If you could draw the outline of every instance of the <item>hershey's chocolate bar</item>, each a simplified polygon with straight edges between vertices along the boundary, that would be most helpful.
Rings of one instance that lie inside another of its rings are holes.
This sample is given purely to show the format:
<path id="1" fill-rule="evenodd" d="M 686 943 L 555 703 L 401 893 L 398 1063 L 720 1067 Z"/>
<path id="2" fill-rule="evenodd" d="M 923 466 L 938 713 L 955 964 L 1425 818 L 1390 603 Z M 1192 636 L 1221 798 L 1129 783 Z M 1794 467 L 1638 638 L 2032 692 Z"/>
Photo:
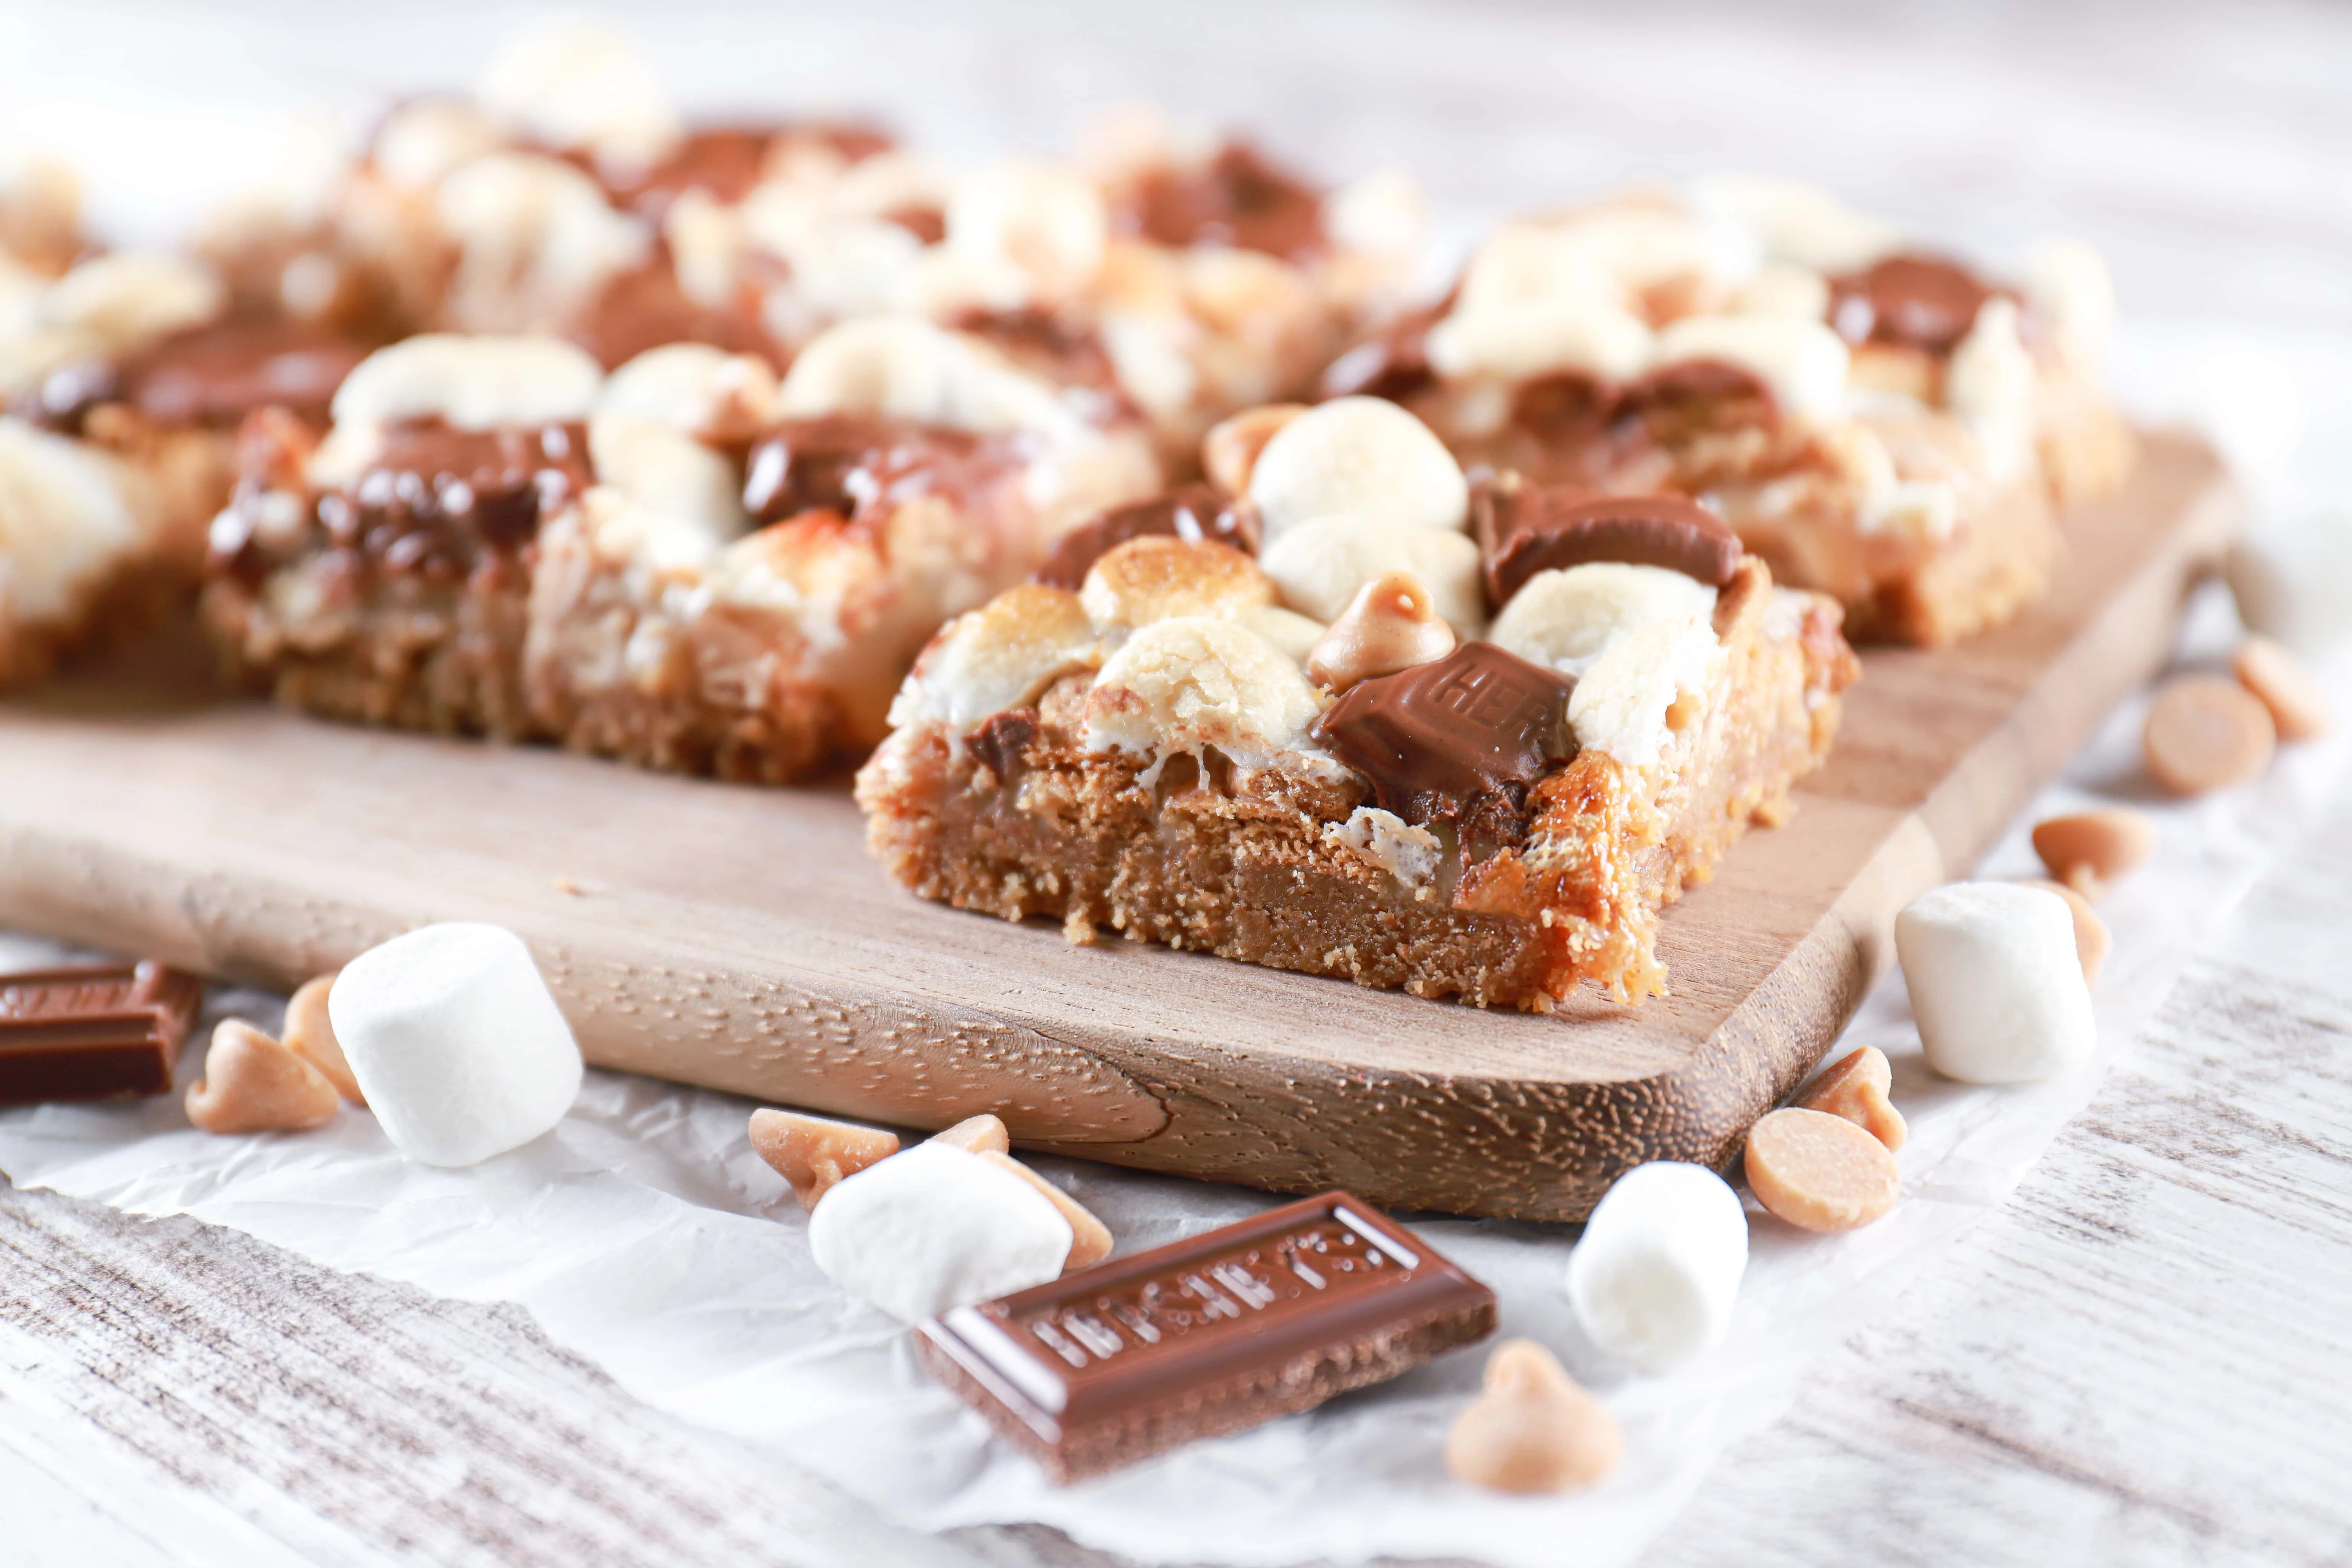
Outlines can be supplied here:
<path id="1" fill-rule="evenodd" d="M 1332 1192 L 1190 1239 L 1076 1272 L 1052 1282 L 932 1319 L 919 1329 L 919 1359 L 1059 1482 L 1108 1471 L 1200 1437 L 1233 1433 L 1401 1373 L 1444 1351 L 1485 1338 L 1496 1326 L 1494 1293 L 1357 1197 Z"/>
<path id="2" fill-rule="evenodd" d="M 176 1057 L 201 1003 L 203 984 L 194 976 L 147 961 L 134 964 L 83 965 L 0 975 L 0 1106 L 159 1094 L 171 1089 Z"/>

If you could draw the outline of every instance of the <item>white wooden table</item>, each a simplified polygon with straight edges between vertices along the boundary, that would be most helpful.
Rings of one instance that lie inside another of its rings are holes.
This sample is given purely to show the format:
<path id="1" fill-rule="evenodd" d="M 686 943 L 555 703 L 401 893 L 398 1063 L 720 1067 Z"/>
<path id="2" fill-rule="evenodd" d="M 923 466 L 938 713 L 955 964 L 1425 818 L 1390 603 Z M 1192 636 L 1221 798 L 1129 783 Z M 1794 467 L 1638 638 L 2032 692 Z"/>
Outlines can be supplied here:
<path id="1" fill-rule="evenodd" d="M 1134 7 L 1075 26 L 1060 11 L 1006 4 L 770 7 L 753 20 L 699 1 L 646 7 L 634 25 L 707 100 L 879 103 L 917 133 L 957 147 L 1051 143 L 1104 105 L 1138 95 L 1251 125 L 1333 173 L 1398 159 L 1423 170 L 1450 233 L 1515 205 L 1594 189 L 1644 167 L 1676 174 L 1730 162 L 1811 174 L 1941 233 L 1994 247 L 2064 226 L 2110 248 L 2147 360 L 2208 339 L 2265 352 L 2304 376 L 2305 458 L 2289 462 L 2275 416 L 2242 421 L 2233 439 L 2273 500 L 2300 505 L 2341 481 L 2326 453 L 2352 447 L 2352 13 L 2260 5 L 1880 10 L 1817 5 L 1775 20 L 1696 6 L 1581 15 L 1515 6 Z M 1815 1372 L 1790 1417 L 1731 1453 L 1651 1554 L 1655 1563 L 2352 1562 L 2352 855 L 2351 805 L 2273 871 L 2018 1194 Z M 907 1536 L 823 1485 L 636 1404 L 512 1310 L 436 1301 L 407 1288 L 322 1269 L 234 1232 L 0 1189 L 0 1563 L 26 1562 L 26 1541 L 75 1541 L 61 1564 L 1099 1564 L 1108 1561 L 1037 1530 Z M 0 150 L 32 130 L 93 142 L 124 176 L 117 212 L 152 219 L 216 163 L 239 106 L 460 76 L 515 14 L 442 0 L 331 18 L 289 1 L 184 14 L 85 2 L 0 5 Z"/>

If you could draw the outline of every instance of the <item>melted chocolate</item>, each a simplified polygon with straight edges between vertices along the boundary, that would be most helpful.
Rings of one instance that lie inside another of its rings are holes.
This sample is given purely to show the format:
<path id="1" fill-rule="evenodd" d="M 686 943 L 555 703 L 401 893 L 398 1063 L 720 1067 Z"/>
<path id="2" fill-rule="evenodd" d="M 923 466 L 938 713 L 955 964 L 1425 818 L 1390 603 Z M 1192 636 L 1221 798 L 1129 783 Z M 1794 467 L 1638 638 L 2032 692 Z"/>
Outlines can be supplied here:
<path id="1" fill-rule="evenodd" d="M 1024 368 L 1063 386 L 1117 387 L 1117 373 L 1098 335 L 1089 330 L 1071 326 L 1051 311 L 1033 308 L 1002 311 L 974 310 L 961 313 L 950 323 L 953 328 L 983 338 Z"/>
<path id="2" fill-rule="evenodd" d="M 79 434 L 90 410 L 105 403 L 126 403 L 159 425 L 230 427 L 261 406 L 285 405 L 311 419 L 323 419 L 336 390 L 369 348 L 322 328 L 288 321 L 240 321 L 211 325 L 170 336 L 115 363 L 85 360 L 61 368 L 45 379 L 35 395 L 34 416 L 47 426 Z"/>
<path id="3" fill-rule="evenodd" d="M 1358 682 L 1317 721 L 1316 734 L 1339 760 L 1368 779 L 1378 805 L 1412 823 L 1471 817 L 1482 800 L 1506 793 L 1515 809 L 1525 790 L 1555 763 L 1573 757 L 1578 748 L 1566 719 L 1574 681 L 1486 642 L 1467 642 L 1443 659 Z"/>
<path id="4" fill-rule="evenodd" d="M 1400 318 L 1379 333 L 1352 347 L 1332 362 L 1320 375 L 1318 391 L 1326 399 L 1349 395 L 1368 395 L 1400 401 L 1431 385 L 1436 378 L 1427 354 L 1427 333 L 1452 308 L 1449 300 Z"/>
<path id="5" fill-rule="evenodd" d="M 650 349 L 677 342 L 706 343 L 732 353 L 759 354 L 776 364 L 785 359 L 751 310 L 722 310 L 710 309 L 684 294 L 665 251 L 645 264 L 614 276 L 564 334 L 610 370 Z"/>
<path id="6" fill-rule="evenodd" d="M 1039 714 L 1034 705 L 995 713 L 967 737 L 966 745 L 994 774 L 1000 783 L 1010 780 L 1019 769 L 1023 752 L 1039 731 Z"/>
<path id="7" fill-rule="evenodd" d="M 1861 271 L 1832 279 L 1828 321 L 1850 344 L 1879 343 L 1914 347 L 1939 355 L 1949 353 L 1971 329 L 1980 307 L 1998 291 L 1961 264 L 1931 256 L 1898 254 Z"/>
<path id="8" fill-rule="evenodd" d="M 911 205 L 893 209 L 882 215 L 885 221 L 895 224 L 914 236 L 922 245 L 930 246 L 940 244 L 945 239 L 945 213 L 940 206 L 927 205 Z"/>
<path id="9" fill-rule="evenodd" d="M 1666 495 L 1608 496 L 1573 486 L 1480 484 L 1473 497 L 1474 529 L 1481 550 L 1489 604 L 1498 611 L 1536 573 L 1596 562 L 1617 562 L 1666 567 L 1718 588 L 1730 581 L 1743 554 L 1738 536 L 1713 512 L 1695 501 Z"/>
<path id="10" fill-rule="evenodd" d="M 1181 247 L 1202 243 L 1221 244 L 1294 260 L 1307 259 L 1327 248 L 1319 192 L 1271 163 L 1248 142 L 1229 142 L 1203 164 L 1150 171 L 1139 183 L 1121 217 L 1123 227 L 1161 245 Z"/>
<path id="11" fill-rule="evenodd" d="M 772 149 L 780 140 L 813 142 L 825 147 L 851 163 L 893 146 L 892 139 L 876 129 L 854 124 L 756 122 L 707 126 L 689 132 L 667 156 L 649 169 L 628 174 L 613 174 L 585 163 L 615 202 L 658 219 L 679 195 L 690 190 L 702 192 L 725 204 L 740 202 L 763 180 Z"/>
<path id="12" fill-rule="evenodd" d="M 1259 542 L 1255 517 L 1207 485 L 1195 483 L 1154 498 L 1113 510 L 1064 535 L 1032 579 L 1038 583 L 1076 591 L 1095 562 L 1116 546 L 1139 537 L 1166 534 L 1192 542 L 1213 541 L 1255 555 Z"/>
<path id="13" fill-rule="evenodd" d="M 829 511 L 853 522 L 868 522 L 908 495 L 926 491 L 959 494 L 978 482 L 1003 456 L 998 441 L 962 431 L 862 415 L 835 415 L 787 423 L 764 435 L 751 449 L 744 501 L 747 510 L 763 525 L 814 511 Z"/>

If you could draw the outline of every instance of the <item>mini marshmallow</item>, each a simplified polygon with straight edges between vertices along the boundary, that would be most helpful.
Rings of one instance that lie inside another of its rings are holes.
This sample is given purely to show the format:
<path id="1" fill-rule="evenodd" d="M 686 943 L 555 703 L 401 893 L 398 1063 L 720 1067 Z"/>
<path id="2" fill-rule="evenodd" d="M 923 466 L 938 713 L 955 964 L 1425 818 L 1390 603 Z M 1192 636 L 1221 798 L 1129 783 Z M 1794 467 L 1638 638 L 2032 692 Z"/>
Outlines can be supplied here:
<path id="1" fill-rule="evenodd" d="M 448 312 L 457 324 L 478 331 L 546 325 L 590 298 L 614 275 L 645 259 L 653 247 L 653 230 L 638 217 L 614 210 L 595 181 L 566 162 L 532 153 L 501 153 L 480 157 L 451 173 L 440 184 L 435 200 L 440 222 L 458 249 L 457 267 L 449 285 Z"/>
<path id="2" fill-rule="evenodd" d="M 629 415 L 600 414 L 588 424 L 590 458 L 601 481 L 652 513 L 687 523 L 706 535 L 712 552 L 750 527 L 734 467 L 725 457 L 667 422 Z"/>
<path id="3" fill-rule="evenodd" d="M 1565 569 L 1549 569 L 1531 575 L 1496 618 L 1487 639 L 1522 658 L 1581 679 L 1614 640 L 1653 623 L 1687 617 L 1712 619 L 1717 591 L 1677 570 L 1635 563 L 1595 561 Z"/>
<path id="4" fill-rule="evenodd" d="M 1051 386 L 1025 374 L 976 340 L 910 316 L 879 316 L 840 323 L 819 335 L 797 356 L 781 388 L 779 412 L 788 419 L 843 413 L 872 414 L 986 434 L 1026 428 L 1059 430 L 1072 421 Z"/>
<path id="5" fill-rule="evenodd" d="M 2021 271 L 2026 298 L 2036 314 L 2047 324 L 2063 357 L 2079 369 L 2095 370 L 2104 356 L 2116 314 L 2116 297 L 2112 277 L 2103 254 L 2087 241 L 2065 237 L 2047 237 L 2036 242 L 2027 255 Z"/>
<path id="6" fill-rule="evenodd" d="M 1014 162 L 997 164 L 957 182 L 945 209 L 946 245 L 950 254 L 977 267 L 1012 266 L 1044 291 L 1060 293 L 1087 283 L 1101 266 L 1110 224 L 1103 198 L 1092 182 L 1076 170 L 1039 163 Z"/>
<path id="7" fill-rule="evenodd" d="M 1903 248 L 1904 237 L 1898 227 L 1850 208 L 1827 190 L 1803 182 L 1775 175 L 1723 172 L 1702 176 L 1692 186 L 1693 202 L 1700 210 L 1736 224 L 1751 233 L 1769 258 L 1829 274 L 1859 270 Z"/>
<path id="8" fill-rule="evenodd" d="M 376 132 L 368 155 L 372 169 L 396 186 L 415 191 L 433 184 L 463 164 L 498 150 L 504 142 L 499 128 L 478 107 L 462 100 L 425 99 L 396 107 L 390 111 Z"/>
<path id="9" fill-rule="evenodd" d="M 685 128 L 648 63 L 624 37 L 607 27 L 585 21 L 563 21 L 539 26 L 522 34 L 494 56 L 478 83 L 478 98 L 493 115 L 536 142 L 557 148 L 585 149 L 604 158 L 640 166 L 655 162 L 678 140 Z"/>
<path id="10" fill-rule="evenodd" d="M 2078 957 L 2074 919 L 2065 900 L 2040 888 L 1990 882 L 1949 884 L 1924 895 L 1901 911 L 1895 923 L 1897 952 L 1930 1067 L 1948 1078 L 1973 1083 L 2013 1083 L 2047 1079 L 2080 1065 L 2091 1053 L 2096 1037 L 2090 996 Z"/>
<path id="11" fill-rule="evenodd" d="M 328 996 L 331 1023 L 364 1098 L 396 1148 L 424 1163 L 450 1167 L 472 1164 L 535 1139 L 556 1126 L 577 1095 L 583 1079 L 583 1060 L 572 1033 L 522 940 L 509 930 L 480 922 L 448 922 L 422 927 L 363 952 L 340 972 Z"/>
<path id="12" fill-rule="evenodd" d="M 1302 522 L 1266 545 L 1259 558 L 1260 568 L 1275 582 L 1288 607 L 1328 624 L 1344 614 L 1366 584 L 1391 572 L 1410 573 L 1428 589 L 1436 613 L 1464 637 L 1475 637 L 1483 626 L 1485 605 L 1480 554 L 1475 542 L 1462 533 L 1344 517 L 1328 517 Z"/>
<path id="13" fill-rule="evenodd" d="M 1745 370 L 1765 384 L 1784 414 L 1828 422 L 1843 416 L 1851 354 L 1843 338 L 1819 320 L 1773 313 L 1694 316 L 1672 324 L 1658 335 L 1653 363 L 1657 367 L 1695 361 L 1718 362 Z"/>
<path id="14" fill-rule="evenodd" d="M 0 626 L 76 615 L 79 597 L 125 553 L 134 549 L 152 526 L 153 498 L 134 469 L 95 447 L 43 429 L 26 420 L 0 416 Z"/>
<path id="15" fill-rule="evenodd" d="M 2014 301 L 1995 297 L 1981 306 L 1970 331 L 1954 350 L 1946 376 L 1946 401 L 1952 410 L 1968 421 L 1984 445 L 1992 478 L 2000 480 L 2015 476 L 2032 451 L 2037 370 L 2021 335 L 2019 312 Z"/>
<path id="16" fill-rule="evenodd" d="M 2339 513 L 2261 526 L 2243 531 L 2230 548 L 2224 571 L 2241 616 L 2249 628 L 2311 658 L 2324 655 L 2352 631 L 2352 514 Z"/>
<path id="17" fill-rule="evenodd" d="M 121 352 L 174 331 L 205 323 L 218 315 L 227 300 L 222 283 L 207 270 L 175 257 L 119 251 L 81 261 L 46 290 L 39 304 L 45 325 L 91 334 L 110 350 Z"/>
<path id="18" fill-rule="evenodd" d="M 622 416 L 659 421 L 676 429 L 714 440 L 752 437 L 775 421 L 779 385 L 773 371 L 757 355 L 735 354 L 701 343 L 676 343 L 642 353 L 614 370 L 604 382 L 593 406 L 597 416 Z"/>
<path id="19" fill-rule="evenodd" d="M 1142 752 L 1216 746 L 1245 766 L 1265 766 L 1283 753 L 1317 752 L 1307 730 L 1321 710 L 1320 698 L 1295 663 L 1263 637 L 1231 621 L 1203 616 L 1178 616 L 1154 623 L 1135 633 L 1103 667 L 1087 705 L 1087 744 L 1090 750 Z"/>
<path id="20" fill-rule="evenodd" d="M 335 395 L 331 411 L 338 426 L 379 425 L 409 418 L 439 417 L 456 428 L 482 431 L 583 420 L 591 412 L 604 375 L 593 358 L 572 344 L 552 338 L 419 334 L 372 353 L 350 373 Z"/>
<path id="21" fill-rule="evenodd" d="M 1043 584 L 1020 584 L 952 622 L 926 647 L 891 705 L 888 722 L 896 728 L 929 719 L 961 731 L 997 713 L 1034 701 L 1055 678 L 1100 661 L 1101 643 L 1076 593 Z"/>
<path id="22" fill-rule="evenodd" d="M 933 1141 L 924 1142 L 841 1180 L 826 1193 L 809 1220 L 809 1242 L 816 1265 L 843 1290 L 908 1323 L 1058 1278 L 1074 1242 L 1074 1230 L 1052 1201 L 1024 1177 L 973 1152 Z"/>
<path id="23" fill-rule="evenodd" d="M 1724 651 L 1707 621 L 1697 616 L 1684 616 L 1645 625 L 1614 640 L 1578 682 L 1570 702 L 1568 717 L 1580 745 L 1608 754 L 1628 768 L 1646 768 L 1663 760 L 1675 735 L 1673 709 L 1687 694 L 1704 695 L 1711 689 L 1723 663 Z"/>
<path id="24" fill-rule="evenodd" d="M 1090 567 L 1080 587 L 1080 600 L 1095 628 L 1108 637 L 1177 616 L 1213 616 L 1232 618 L 1244 609 L 1274 606 L 1276 588 L 1252 557 L 1213 541 L 1190 541 L 1168 535 L 1147 535 L 1125 542 L 1102 554 Z"/>
<path id="25" fill-rule="evenodd" d="M 1660 1161 L 1638 1166 L 1620 1176 L 1592 1212 L 1567 1266 L 1568 1290 L 1580 1325 L 1596 1344 L 1646 1372 L 1662 1373 L 1718 1344 L 1725 1336 L 1748 1258 L 1748 1223 L 1739 1197 L 1720 1176 L 1697 1164 Z"/>
<path id="26" fill-rule="evenodd" d="M 1459 531 L 1467 525 L 1468 485 L 1457 463 L 1436 436 L 1410 413 L 1385 400 L 1352 395 L 1325 403 L 1288 422 L 1266 442 L 1251 471 L 1248 495 L 1258 510 L 1266 542 L 1273 543 L 1287 530 L 1312 520 L 1340 514 L 1364 522 Z M 1344 607 L 1344 598 L 1325 618 Z"/>

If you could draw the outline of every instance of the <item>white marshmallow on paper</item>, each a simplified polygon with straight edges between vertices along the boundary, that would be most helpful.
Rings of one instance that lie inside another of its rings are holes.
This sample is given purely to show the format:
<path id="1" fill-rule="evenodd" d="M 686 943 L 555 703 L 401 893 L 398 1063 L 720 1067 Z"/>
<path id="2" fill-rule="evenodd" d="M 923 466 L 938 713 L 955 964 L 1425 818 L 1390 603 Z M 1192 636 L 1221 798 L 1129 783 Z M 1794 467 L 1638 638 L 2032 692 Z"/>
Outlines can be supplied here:
<path id="1" fill-rule="evenodd" d="M 1897 952 L 1929 1066 L 1942 1075 L 1965 1082 L 1994 1084 L 2032 1081 L 2063 1073 L 2088 1059 L 2096 1040 L 2093 1007 L 2080 963 L 2070 906 L 2056 893 L 2018 883 L 1952 883 L 1924 895 L 1900 912 L 1895 924 Z"/>
<path id="2" fill-rule="evenodd" d="M 2242 618 L 2250 629 L 2282 643 L 2307 658 L 2323 657 L 2352 632 L 2352 514 L 2321 515 L 2292 522 L 2273 521 L 2246 531 L 2231 544 L 2224 571 Z"/>
<path id="3" fill-rule="evenodd" d="M 841 1180 L 825 1194 L 810 1217 L 809 1238 L 815 1263 L 843 1290 L 909 1323 L 1058 1278 L 1073 1243 L 1074 1230 L 1050 1200 L 1019 1175 L 964 1149 L 933 1142 L 922 1143 Z"/>
<path id="4" fill-rule="evenodd" d="M 1726 1334 L 1748 1258 L 1748 1225 L 1740 1199 L 1718 1174 L 1698 1164 L 1655 1161 L 1636 1167 L 1619 1177 L 1593 1211 L 1568 1264 L 1567 1286 L 1579 1322 L 1596 1344 L 1645 1372 L 1661 1373 L 1719 1343 Z"/>
<path id="5" fill-rule="evenodd" d="M 423 927 L 367 951 L 343 968 L 329 994 L 330 1021 L 370 1108 L 400 1152 L 428 1165 L 467 1166 L 529 1142 L 553 1128 L 576 1099 L 583 1065 L 574 1037 L 521 939 L 503 927 L 454 921 Z"/>

